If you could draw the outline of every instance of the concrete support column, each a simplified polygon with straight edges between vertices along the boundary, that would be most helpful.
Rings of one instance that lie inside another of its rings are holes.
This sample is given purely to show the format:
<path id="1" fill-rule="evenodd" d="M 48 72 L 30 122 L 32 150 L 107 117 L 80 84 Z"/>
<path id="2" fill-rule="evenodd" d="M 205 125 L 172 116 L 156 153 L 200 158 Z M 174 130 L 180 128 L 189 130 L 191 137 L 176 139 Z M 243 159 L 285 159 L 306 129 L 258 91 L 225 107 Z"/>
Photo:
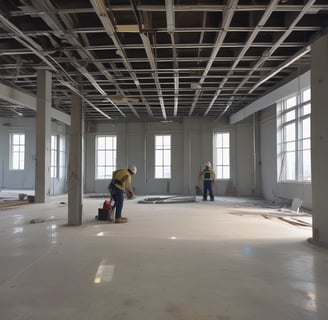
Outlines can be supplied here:
<path id="1" fill-rule="evenodd" d="M 251 192 L 252 196 L 259 197 L 257 196 L 262 196 L 262 192 L 261 191 L 262 189 L 261 184 L 260 155 L 260 130 L 259 113 L 254 113 L 253 116 L 253 170 L 253 186 Z"/>
<path id="2" fill-rule="evenodd" d="M 37 70 L 37 99 L 36 122 L 36 158 L 35 181 L 35 202 L 42 203 L 49 201 L 50 191 L 50 160 L 51 126 L 51 97 L 52 75 L 48 70 Z"/>
<path id="3" fill-rule="evenodd" d="M 184 118 L 183 125 L 183 179 L 182 177 L 183 185 L 183 193 L 186 195 L 190 195 L 194 194 L 194 190 L 192 190 L 191 174 L 192 168 L 192 157 L 191 155 L 192 151 L 191 130 L 192 130 L 191 125 L 191 119 L 187 118 Z"/>
<path id="4" fill-rule="evenodd" d="M 82 100 L 80 96 L 75 93 L 72 93 L 71 123 L 70 132 L 70 146 L 68 170 L 68 225 L 82 225 L 82 219 L 83 177 L 83 131 L 84 127 L 83 122 L 83 115 Z"/>
<path id="5" fill-rule="evenodd" d="M 313 220 L 313 239 L 324 244 L 328 244 L 328 201 L 327 192 L 328 170 L 328 107 L 327 100 L 328 102 L 328 35 L 326 35 L 316 41 L 312 46 L 311 79 L 311 145 L 312 155 L 311 159 L 312 163 L 312 198 Z"/>

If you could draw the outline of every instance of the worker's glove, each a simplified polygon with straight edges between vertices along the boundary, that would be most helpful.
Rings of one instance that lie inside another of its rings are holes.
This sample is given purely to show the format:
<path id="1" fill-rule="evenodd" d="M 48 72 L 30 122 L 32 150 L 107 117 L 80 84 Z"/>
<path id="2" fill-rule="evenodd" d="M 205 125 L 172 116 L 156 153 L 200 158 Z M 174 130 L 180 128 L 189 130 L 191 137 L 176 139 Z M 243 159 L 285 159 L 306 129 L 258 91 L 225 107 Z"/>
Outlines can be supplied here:
<path id="1" fill-rule="evenodd" d="M 135 196 L 133 192 L 128 192 L 127 195 L 127 199 L 130 200 L 135 199 Z"/>

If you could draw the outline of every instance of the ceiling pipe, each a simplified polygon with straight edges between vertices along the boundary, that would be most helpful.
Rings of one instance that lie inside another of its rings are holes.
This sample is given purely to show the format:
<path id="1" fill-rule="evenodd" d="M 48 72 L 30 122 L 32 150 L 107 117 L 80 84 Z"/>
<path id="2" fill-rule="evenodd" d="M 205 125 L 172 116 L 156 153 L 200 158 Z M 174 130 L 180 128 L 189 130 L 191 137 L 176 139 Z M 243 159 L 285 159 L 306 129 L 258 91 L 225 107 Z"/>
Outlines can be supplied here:
<path id="1" fill-rule="evenodd" d="M 311 47 L 309 45 L 301 50 L 296 54 L 286 61 L 278 66 L 275 70 L 267 75 L 254 86 L 252 88 L 248 93 L 250 94 L 257 88 L 267 81 L 280 72 L 307 54 L 311 51 Z"/>
<path id="2" fill-rule="evenodd" d="M 173 0 L 165 0 L 165 6 L 167 25 L 167 32 L 169 33 L 173 33 L 175 30 L 175 17 L 173 9 Z"/>
<path id="3" fill-rule="evenodd" d="M 174 105 L 173 116 L 176 117 L 177 115 L 178 110 L 179 90 L 179 73 L 176 48 L 174 36 L 175 28 L 175 17 L 173 5 L 173 0 L 165 0 L 166 13 L 167 27 L 167 31 L 170 35 L 172 47 L 173 62 L 174 76 Z"/>

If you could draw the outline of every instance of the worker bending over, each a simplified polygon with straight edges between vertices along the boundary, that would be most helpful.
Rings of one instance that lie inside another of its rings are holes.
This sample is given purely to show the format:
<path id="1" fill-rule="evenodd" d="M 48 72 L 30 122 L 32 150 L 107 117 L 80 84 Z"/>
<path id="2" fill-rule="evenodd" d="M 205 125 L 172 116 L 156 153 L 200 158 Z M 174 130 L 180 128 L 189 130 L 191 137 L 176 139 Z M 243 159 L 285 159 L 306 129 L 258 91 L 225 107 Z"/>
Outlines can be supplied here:
<path id="1" fill-rule="evenodd" d="M 127 198 L 131 200 L 135 196 L 132 190 L 131 183 L 131 176 L 135 175 L 137 171 L 136 166 L 131 166 L 127 169 L 119 169 L 113 172 L 112 180 L 108 188 L 115 202 L 115 223 L 127 223 L 127 218 L 122 216 L 122 212 L 124 200 L 124 193 L 127 192 Z"/>

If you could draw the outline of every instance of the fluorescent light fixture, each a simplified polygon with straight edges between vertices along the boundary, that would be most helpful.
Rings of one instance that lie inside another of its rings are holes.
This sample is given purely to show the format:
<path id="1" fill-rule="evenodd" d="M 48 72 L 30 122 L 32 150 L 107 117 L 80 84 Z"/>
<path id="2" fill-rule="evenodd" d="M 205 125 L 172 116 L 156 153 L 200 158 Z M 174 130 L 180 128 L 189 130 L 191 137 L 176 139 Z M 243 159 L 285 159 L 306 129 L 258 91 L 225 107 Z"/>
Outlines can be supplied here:
<path id="1" fill-rule="evenodd" d="M 117 32 L 123 32 L 136 33 L 140 32 L 139 28 L 140 27 L 136 24 L 132 25 L 116 25 L 116 28 Z"/>
<path id="2" fill-rule="evenodd" d="M 118 95 L 116 96 L 114 96 L 110 97 L 111 101 L 117 104 L 122 104 L 135 103 L 139 102 L 139 100 L 138 98 L 134 98 Z"/>
<path id="3" fill-rule="evenodd" d="M 263 79 L 256 84 L 249 92 L 249 94 L 253 92 L 254 90 L 267 81 L 284 69 L 286 68 L 311 51 L 311 47 L 309 46 L 307 46 L 300 51 L 294 56 L 293 56 L 285 62 L 280 65 L 277 69 L 270 73 Z"/>

